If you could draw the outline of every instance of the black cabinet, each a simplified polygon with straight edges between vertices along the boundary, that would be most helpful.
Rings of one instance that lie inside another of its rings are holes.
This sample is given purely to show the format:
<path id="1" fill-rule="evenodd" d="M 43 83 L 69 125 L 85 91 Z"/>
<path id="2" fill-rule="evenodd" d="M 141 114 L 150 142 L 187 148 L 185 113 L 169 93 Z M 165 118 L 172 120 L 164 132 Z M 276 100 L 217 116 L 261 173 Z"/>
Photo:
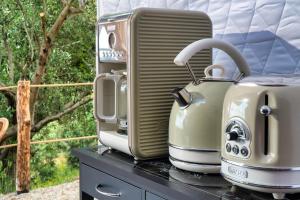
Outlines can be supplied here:
<path id="1" fill-rule="evenodd" d="M 81 164 L 80 169 L 80 181 L 81 189 L 87 193 L 98 199 L 104 200 L 108 199 L 115 198 L 122 200 L 134 200 L 132 199 L 141 200 L 142 198 L 142 189 L 134 186 L 119 179 L 107 174 L 93 168 L 84 164 Z"/>
<path id="2" fill-rule="evenodd" d="M 149 200 L 166 200 L 162 198 L 149 192 L 146 192 L 146 198 L 144 199 Z"/>
<path id="3" fill-rule="evenodd" d="M 100 200 L 259 200 L 273 200 L 272 195 L 250 191 L 238 187 L 234 187 L 219 175 L 204 175 L 186 172 L 175 168 L 171 165 L 167 159 L 138 162 L 135 162 L 131 156 L 102 147 L 97 148 L 77 149 L 73 150 L 73 154 L 80 159 L 80 195 L 82 200 L 93 200 L 94 197 Z M 300 199 L 298 194 L 293 195 L 287 195 L 290 200 Z"/>

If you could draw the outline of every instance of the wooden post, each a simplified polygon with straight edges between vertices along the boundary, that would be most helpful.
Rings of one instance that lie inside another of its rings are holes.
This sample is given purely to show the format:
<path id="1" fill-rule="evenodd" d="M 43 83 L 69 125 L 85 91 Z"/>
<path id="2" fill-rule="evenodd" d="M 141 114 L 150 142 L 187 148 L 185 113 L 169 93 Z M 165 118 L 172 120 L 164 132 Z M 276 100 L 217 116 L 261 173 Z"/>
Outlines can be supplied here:
<path id="1" fill-rule="evenodd" d="M 17 98 L 17 113 L 18 131 L 17 152 L 16 185 L 16 190 L 18 194 L 29 192 L 30 182 L 30 132 L 31 128 L 30 109 L 30 81 L 18 81 Z"/>

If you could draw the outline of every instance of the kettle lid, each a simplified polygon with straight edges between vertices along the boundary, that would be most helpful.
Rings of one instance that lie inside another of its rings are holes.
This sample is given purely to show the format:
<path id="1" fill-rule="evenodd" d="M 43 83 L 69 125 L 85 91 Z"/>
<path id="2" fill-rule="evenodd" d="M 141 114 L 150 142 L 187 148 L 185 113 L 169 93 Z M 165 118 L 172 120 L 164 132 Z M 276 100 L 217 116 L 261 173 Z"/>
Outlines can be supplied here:
<path id="1" fill-rule="evenodd" d="M 205 68 L 204 73 L 205 77 L 202 78 L 198 81 L 201 82 L 232 82 L 233 80 L 226 77 L 225 76 L 225 69 L 222 65 L 218 64 L 214 64 Z"/>

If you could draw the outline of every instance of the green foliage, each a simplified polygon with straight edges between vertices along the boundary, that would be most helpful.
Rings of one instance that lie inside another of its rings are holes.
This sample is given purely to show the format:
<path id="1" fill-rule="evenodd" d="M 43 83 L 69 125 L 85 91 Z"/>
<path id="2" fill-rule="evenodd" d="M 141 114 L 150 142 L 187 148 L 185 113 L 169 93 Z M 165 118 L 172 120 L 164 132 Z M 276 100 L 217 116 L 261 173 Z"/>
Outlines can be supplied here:
<path id="1" fill-rule="evenodd" d="M 78 160 L 71 156 L 70 153 L 71 149 L 78 147 L 94 146 L 98 144 L 96 140 L 84 140 L 82 141 L 74 141 L 57 143 L 37 145 L 33 145 L 31 152 L 32 152 L 31 167 L 32 188 L 44 187 L 69 181 L 74 180 L 78 175 Z M 42 140 L 60 138 L 74 137 L 87 135 L 91 135 L 96 132 L 94 125 L 94 121 L 92 113 L 87 111 L 91 109 L 92 105 L 90 104 L 76 111 L 79 113 L 84 113 L 84 115 L 77 115 L 75 114 L 70 116 L 72 121 L 67 126 L 58 122 L 54 122 L 49 125 L 41 131 L 41 133 L 35 136 L 32 140 Z"/>
<path id="2" fill-rule="evenodd" d="M 20 0 L 24 11 L 24 15 L 22 14 L 21 9 L 15 1 L 7 0 L 1 0 L 0 19 L 0 83 L 8 85 L 16 85 L 19 79 L 32 79 L 33 75 L 38 64 L 39 48 L 38 41 L 43 42 L 43 35 L 39 13 L 46 11 L 46 28 L 48 32 L 63 8 L 63 6 L 60 0 Z M 72 17 L 65 22 L 54 44 L 47 66 L 46 73 L 44 77 L 44 83 L 48 83 L 89 82 L 93 81 L 95 74 L 95 68 L 94 64 L 95 58 L 95 32 L 96 10 L 95 1 L 88 1 L 83 13 Z M 76 141 L 37 145 L 32 145 L 31 150 L 31 174 L 32 188 L 44 187 L 68 181 L 73 180 L 78 176 L 78 161 L 69 154 L 72 148 L 96 145 L 98 141 L 92 140 Z M 35 134 L 32 140 L 42 140 L 90 135 L 96 134 L 96 133 L 91 102 L 81 107 L 72 113 L 67 115 L 56 121 L 51 123 Z M 36 122 L 50 115 L 63 111 L 66 103 L 79 101 L 81 97 L 80 94 L 90 91 L 92 87 L 78 87 L 76 88 L 54 88 L 40 89 L 39 98 L 37 102 L 35 120 Z M 0 194 L 15 191 L 15 161 L 16 149 L 11 149 L 6 159 L 0 161 Z M 0 117 L 7 117 L 11 122 L 13 117 L 14 109 L 8 105 L 8 101 L 4 95 L 0 93 Z M 4 38 L 6 35 L 8 44 L 12 51 L 13 58 L 13 62 L 15 66 L 13 80 L 9 76 L 9 63 L 7 50 L 4 46 Z M 24 26 L 28 27 L 29 34 L 38 36 L 31 41 L 28 40 Z M 5 143 L 16 143 L 16 138 L 11 138 Z M 74 5 L 77 5 L 77 1 L 74 1 Z M 33 55 L 33 61 L 30 60 Z"/>
<path id="3" fill-rule="evenodd" d="M 51 186 L 75 180 L 78 176 L 78 160 L 70 154 L 72 148 L 77 148 L 97 145 L 97 141 L 94 139 L 88 140 L 64 142 L 45 144 L 31 145 L 31 187 L 32 189 Z M 78 109 L 71 115 L 65 117 L 60 121 L 51 123 L 32 138 L 33 141 L 41 141 L 50 139 L 74 137 L 91 135 L 95 133 L 94 119 L 91 111 L 92 107 L 92 103 L 90 103 L 85 106 Z M 0 194 L 3 193 L 12 192 L 15 190 L 14 166 L 15 156 L 15 152 L 13 152 L 8 163 L 9 163 L 0 174 Z M 69 123 L 62 122 L 69 119 Z M 0 161 L 0 170 L 2 167 Z"/>

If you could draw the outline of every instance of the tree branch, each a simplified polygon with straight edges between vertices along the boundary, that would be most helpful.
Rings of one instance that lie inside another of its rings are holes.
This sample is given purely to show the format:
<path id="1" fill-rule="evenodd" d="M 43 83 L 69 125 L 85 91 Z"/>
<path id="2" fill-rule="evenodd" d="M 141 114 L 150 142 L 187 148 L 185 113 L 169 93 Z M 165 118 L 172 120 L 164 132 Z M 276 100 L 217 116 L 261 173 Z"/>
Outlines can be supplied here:
<path id="1" fill-rule="evenodd" d="M 54 121 L 58 120 L 65 115 L 73 111 L 79 107 L 85 104 L 86 104 L 92 100 L 91 95 L 90 95 L 83 97 L 80 101 L 71 104 L 69 103 L 65 104 L 68 106 L 65 106 L 63 111 L 47 117 L 33 125 L 32 130 L 32 132 L 36 132 L 38 131 L 49 123 Z"/>
<path id="2" fill-rule="evenodd" d="M 9 106 L 12 108 L 13 119 L 12 120 L 12 124 L 16 124 L 17 119 L 16 118 L 16 93 L 13 91 L 8 89 L 6 90 L 0 90 L 0 94 L 1 92 L 5 97 L 7 99 L 8 105 Z M 4 84 L 0 82 L 0 87 L 6 87 L 6 85 L 4 85 Z M 1 143 L 1 139 L 0 141 Z"/>
<path id="3" fill-rule="evenodd" d="M 1 142 L 2 138 L 6 133 L 6 131 L 8 127 L 9 123 L 7 119 L 5 118 L 0 118 L 0 140 Z"/>
<path id="4" fill-rule="evenodd" d="M 0 90 L 0 93 L 4 93 L 2 94 L 7 95 L 11 98 L 15 99 L 16 93 L 13 91 L 9 89 L 4 89 L 6 90 Z M 0 87 L 8 87 L 6 85 L 0 82 Z"/>
<path id="5" fill-rule="evenodd" d="M 83 10 L 79 8 L 71 7 L 70 8 L 70 16 L 78 15 L 79 14 L 83 13 Z"/>
<path id="6" fill-rule="evenodd" d="M 9 138 L 17 135 L 17 125 L 13 125 L 15 126 L 10 126 L 7 130 L 3 137 L 1 138 L 0 145 L 7 139 Z"/>
<path id="7" fill-rule="evenodd" d="M 6 49 L 8 60 L 9 73 L 9 77 L 10 77 L 12 83 L 14 80 L 14 66 L 15 68 L 14 61 L 13 52 L 10 46 L 9 45 L 7 33 L 5 31 L 3 27 L 2 30 L 3 40 L 4 48 Z"/>
<path id="8" fill-rule="evenodd" d="M 31 51 L 30 62 L 33 62 L 34 56 L 34 51 L 33 44 L 32 40 L 33 40 L 30 33 L 29 34 L 28 23 L 29 20 L 28 20 L 22 4 L 21 4 L 20 0 L 16 0 L 16 2 L 20 9 L 23 17 L 24 19 L 24 20 L 22 24 L 26 34 L 27 39 L 29 43 L 29 46 Z"/>
<path id="9" fill-rule="evenodd" d="M 47 37 L 46 26 L 46 19 L 44 11 L 43 13 L 42 11 L 39 15 L 41 19 L 41 23 L 44 39 L 44 43 L 48 42 L 47 41 Z"/>
<path id="10" fill-rule="evenodd" d="M 46 40 L 42 46 L 41 45 L 39 56 L 39 61 L 37 69 L 36 69 L 34 77 L 32 81 L 32 84 L 41 84 L 45 71 L 46 66 L 52 47 L 53 43 L 57 36 L 59 31 L 68 17 L 71 13 L 70 10 L 71 4 L 68 2 L 63 9 L 57 18 L 55 22 L 48 33 L 47 34 Z M 33 124 L 34 122 L 35 105 L 38 95 L 38 88 L 32 88 L 31 92 L 30 105 L 31 112 L 32 118 Z"/>

